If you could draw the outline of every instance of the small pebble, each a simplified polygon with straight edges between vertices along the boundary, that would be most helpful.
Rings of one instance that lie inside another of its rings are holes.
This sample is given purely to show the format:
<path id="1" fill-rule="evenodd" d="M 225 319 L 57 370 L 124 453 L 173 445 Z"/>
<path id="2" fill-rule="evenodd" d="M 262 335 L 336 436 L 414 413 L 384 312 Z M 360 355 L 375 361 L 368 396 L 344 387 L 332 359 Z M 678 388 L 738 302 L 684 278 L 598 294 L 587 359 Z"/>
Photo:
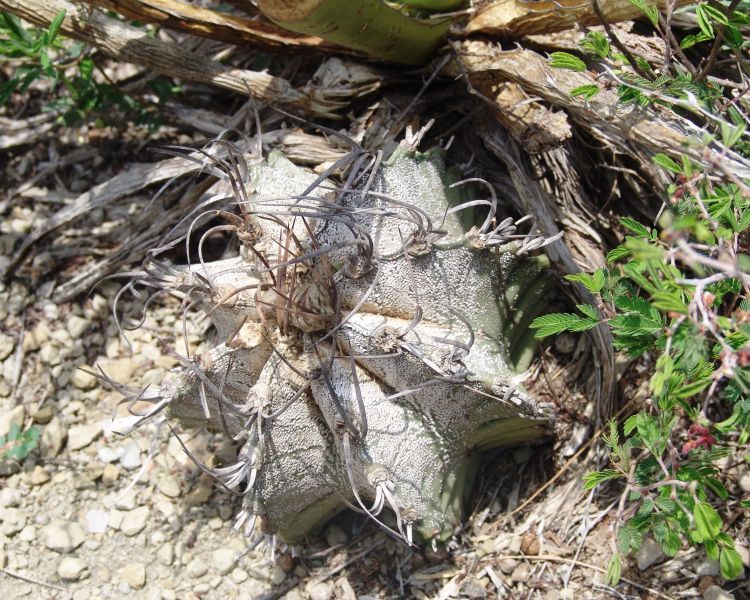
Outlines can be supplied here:
<path id="1" fill-rule="evenodd" d="M 76 581 L 82 578 L 87 568 L 86 562 L 79 558 L 66 556 L 62 558 L 58 566 L 57 573 L 62 580 L 72 581 Z"/>
<path id="2" fill-rule="evenodd" d="M 125 448 L 120 458 L 120 463 L 123 468 L 127 470 L 134 470 L 139 468 L 142 463 L 140 446 L 134 441 L 131 441 Z"/>
<path id="3" fill-rule="evenodd" d="M 208 571 L 208 567 L 204 561 L 199 558 L 195 558 L 189 562 L 186 568 L 188 575 L 192 578 L 199 578 L 205 575 Z"/>
<path id="4" fill-rule="evenodd" d="M 142 564 L 134 562 L 128 562 L 119 571 L 119 578 L 126 583 L 133 589 L 140 589 L 144 587 L 146 580 L 146 573 L 145 566 Z"/>
<path id="5" fill-rule="evenodd" d="M 46 483 L 50 480 L 50 474 L 40 465 L 36 465 L 29 475 L 29 482 L 33 485 L 37 486 Z"/>
<path id="6" fill-rule="evenodd" d="M 90 321 L 82 317 L 75 315 L 71 315 L 66 322 L 66 328 L 72 339 L 76 340 L 83 336 L 83 335 L 90 326 Z"/>
<path id="7" fill-rule="evenodd" d="M 109 463 L 105 465 L 102 471 L 102 482 L 105 486 L 110 487 L 114 485 L 117 481 L 119 477 L 120 469 L 114 464 Z"/>
<path id="8" fill-rule="evenodd" d="M 150 511 L 148 507 L 143 506 L 125 512 L 120 526 L 120 530 L 127 536 L 133 536 L 139 533 L 145 528 L 150 516 Z"/>
<path id="9" fill-rule="evenodd" d="M 234 550 L 227 548 L 216 549 L 212 554 L 212 566 L 222 575 L 228 574 L 234 567 L 236 563 L 236 556 Z"/>
<path id="10" fill-rule="evenodd" d="M 64 554 L 70 553 L 81 545 L 85 540 L 85 535 L 83 529 L 77 522 L 72 522 L 59 520 L 55 520 L 43 528 L 42 535 L 45 546 L 49 549 Z"/>
<path id="11" fill-rule="evenodd" d="M 174 559 L 174 548 L 173 544 L 167 542 L 162 544 L 157 551 L 156 558 L 159 563 L 165 566 L 170 566 Z"/>
<path id="12" fill-rule="evenodd" d="M 102 431 L 100 424 L 85 424 L 71 427 L 68 432 L 68 448 L 73 451 L 82 449 L 88 446 L 101 435 Z"/>
<path id="13" fill-rule="evenodd" d="M 308 587 L 307 590 L 310 600 L 330 600 L 333 596 L 333 587 L 329 584 L 325 582 L 319 582 Z"/>
<path id="14" fill-rule="evenodd" d="M 239 568 L 235 568 L 231 573 L 231 577 L 233 582 L 237 584 L 241 584 L 248 579 L 248 573 L 244 570 Z"/>
<path id="15" fill-rule="evenodd" d="M 160 492 L 166 496 L 172 498 L 177 498 L 181 492 L 179 483 L 172 475 L 166 475 L 159 478 L 157 482 L 157 487 Z"/>
<path id="16" fill-rule="evenodd" d="M 0 532 L 9 537 L 14 535 L 22 530 L 26 526 L 27 518 L 24 512 L 17 508 L 7 508 L 2 511 L 2 515 L 0 517 L 3 521 L 2 528 L 0 528 Z"/>
<path id="17" fill-rule="evenodd" d="M 106 531 L 109 518 L 108 512 L 98 509 L 90 509 L 86 514 L 87 533 L 103 533 Z"/>

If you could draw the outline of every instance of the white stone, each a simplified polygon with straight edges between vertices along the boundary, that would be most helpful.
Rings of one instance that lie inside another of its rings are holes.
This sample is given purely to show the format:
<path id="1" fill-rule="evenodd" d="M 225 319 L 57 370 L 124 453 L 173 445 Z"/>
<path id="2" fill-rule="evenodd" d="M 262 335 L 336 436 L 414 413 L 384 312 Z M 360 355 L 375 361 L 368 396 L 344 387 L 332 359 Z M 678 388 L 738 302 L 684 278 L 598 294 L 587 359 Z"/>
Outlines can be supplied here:
<path id="1" fill-rule="evenodd" d="M 199 558 L 195 558 L 189 562 L 186 568 L 188 575 L 193 578 L 199 578 L 205 575 L 208 571 L 208 567 L 204 561 Z"/>
<path id="2" fill-rule="evenodd" d="M 133 589 L 140 589 L 144 587 L 146 580 L 146 573 L 145 566 L 142 564 L 134 562 L 127 562 L 119 571 L 119 578 L 126 583 Z"/>
<path id="3" fill-rule="evenodd" d="M 11 336 L 4 334 L 0 334 L 0 360 L 3 360 L 9 356 L 13 351 L 15 347 L 15 340 Z"/>
<path id="4" fill-rule="evenodd" d="M 62 449 L 66 435 L 62 422 L 59 417 L 53 417 L 51 421 L 44 428 L 40 441 L 40 450 L 43 456 L 50 458 L 57 456 Z"/>
<path id="5" fill-rule="evenodd" d="M 136 442 L 131 440 L 125 448 L 120 458 L 120 465 L 127 470 L 134 470 L 139 468 L 142 463 L 140 448 Z"/>
<path id="6" fill-rule="evenodd" d="M 233 582 L 237 584 L 241 584 L 248 579 L 248 573 L 244 570 L 239 568 L 235 568 L 231 573 L 231 577 Z"/>
<path id="7" fill-rule="evenodd" d="M 19 405 L 10 410 L 0 413 L 0 436 L 7 436 L 12 426 L 15 425 L 20 429 L 23 427 L 25 415 L 25 409 L 23 405 Z"/>
<path id="8" fill-rule="evenodd" d="M 90 325 L 90 321 L 82 317 L 76 315 L 72 315 L 67 318 L 66 325 L 67 330 L 73 340 L 79 339 L 86 331 Z"/>
<path id="9" fill-rule="evenodd" d="M 48 342 L 42 346 L 39 352 L 39 358 L 42 363 L 51 366 L 59 365 L 62 361 L 60 354 L 60 350 L 56 343 L 50 343 Z"/>
<path id="10" fill-rule="evenodd" d="M 745 469 L 743 473 L 739 477 L 739 485 L 742 490 L 747 493 L 750 493 L 750 469 Z"/>
<path id="11" fill-rule="evenodd" d="M 112 463 L 118 461 L 122 455 L 123 449 L 121 448 L 114 448 L 107 446 L 102 446 L 97 452 L 97 456 L 99 460 L 105 463 Z"/>
<path id="12" fill-rule="evenodd" d="M 212 554 L 212 566 L 222 575 L 228 574 L 234 567 L 236 563 L 236 556 L 234 550 L 227 548 L 216 549 Z"/>
<path id="13" fill-rule="evenodd" d="M 24 512 L 17 508 L 5 508 L 0 515 L 3 522 L 2 527 L 0 530 L 3 534 L 10 537 L 21 531 L 26 526 L 27 518 Z"/>
<path id="14" fill-rule="evenodd" d="M 133 536 L 141 532 L 145 527 L 150 516 L 150 512 L 148 507 L 142 506 L 129 511 L 124 514 L 120 528 L 123 533 L 128 536 Z"/>
<path id="15" fill-rule="evenodd" d="M 97 364 L 109 378 L 120 383 L 128 383 L 132 376 L 135 361 L 131 358 L 113 358 L 111 359 L 98 359 Z"/>
<path id="16" fill-rule="evenodd" d="M 70 382 L 77 388 L 83 390 L 87 390 L 95 387 L 97 380 L 89 371 L 77 367 L 72 370 Z"/>
<path id="17" fill-rule="evenodd" d="M 160 476 L 157 482 L 157 487 L 160 492 L 166 496 L 171 498 L 175 498 L 179 497 L 181 492 L 180 485 L 176 478 L 170 475 Z"/>
<path id="18" fill-rule="evenodd" d="M 100 509 L 91 509 L 86 512 L 86 517 L 87 533 L 103 533 L 106 531 L 109 518 L 108 513 Z"/>
<path id="19" fill-rule="evenodd" d="M 71 427 L 68 432 L 68 448 L 73 451 L 82 449 L 88 446 L 101 435 L 102 431 L 100 424 L 86 424 Z"/>
<path id="20" fill-rule="evenodd" d="M 81 545 L 85 540 L 85 535 L 83 529 L 77 522 L 72 522 L 59 520 L 55 520 L 42 529 L 42 536 L 46 547 L 51 550 L 64 554 L 70 553 Z"/>
<path id="21" fill-rule="evenodd" d="M 87 568 L 86 562 L 79 558 L 66 556 L 62 558 L 58 566 L 57 573 L 62 580 L 72 581 L 76 581 L 82 578 Z"/>
<path id="22" fill-rule="evenodd" d="M 333 596 L 333 587 L 329 584 L 325 582 L 320 582 L 312 585 L 308 586 L 307 590 L 310 600 L 330 600 Z"/>
<path id="23" fill-rule="evenodd" d="M 174 547 L 172 543 L 166 542 L 159 547 L 156 554 L 157 561 L 161 564 L 165 566 L 170 566 L 174 559 Z"/>
<path id="24" fill-rule="evenodd" d="M 651 538 L 648 537 L 644 539 L 643 543 L 636 556 L 637 564 L 640 571 L 644 571 L 656 563 L 664 560 L 665 556 L 662 550 L 661 545 Z"/>
<path id="25" fill-rule="evenodd" d="M 703 600 L 734 600 L 735 596 L 716 585 L 712 585 L 705 590 L 703 594 Z"/>
<path id="26" fill-rule="evenodd" d="M 11 488 L 7 487 L 0 490 L 0 506 L 7 508 L 8 507 L 16 507 L 20 505 L 22 500 L 22 495 L 20 491 L 16 488 Z"/>

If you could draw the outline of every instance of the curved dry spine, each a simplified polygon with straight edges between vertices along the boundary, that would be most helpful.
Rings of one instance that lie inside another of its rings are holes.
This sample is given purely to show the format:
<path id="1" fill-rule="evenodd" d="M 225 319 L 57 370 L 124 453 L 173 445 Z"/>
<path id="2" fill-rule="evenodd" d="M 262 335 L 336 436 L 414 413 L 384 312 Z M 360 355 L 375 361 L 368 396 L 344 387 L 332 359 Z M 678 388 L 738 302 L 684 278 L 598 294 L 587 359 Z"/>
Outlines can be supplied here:
<path id="1" fill-rule="evenodd" d="M 526 324 L 543 308 L 548 281 L 544 256 L 524 257 L 553 240 L 536 235 L 527 219 L 502 218 L 495 190 L 481 179 L 460 179 L 447 173 L 439 149 L 421 154 L 405 143 L 388 159 L 357 147 L 320 176 L 300 168 L 276 152 L 248 167 L 236 147 L 223 141 L 190 157 L 229 181 L 234 194 L 206 210 L 195 211 L 150 257 L 125 290 L 146 297 L 144 312 L 160 293 L 180 297 L 185 320 L 197 309 L 214 327 L 213 345 L 193 356 L 177 356 L 183 368 L 170 374 L 154 397 L 158 406 L 188 425 L 206 424 L 240 443 L 236 462 L 217 469 L 205 469 L 226 489 L 245 496 L 235 527 L 251 535 L 257 530 L 286 541 L 297 541 L 347 506 L 358 510 L 409 544 L 417 533 L 426 540 L 446 539 L 460 520 L 464 497 L 471 484 L 479 451 L 539 437 L 549 417 L 523 390 L 518 372 L 526 369 L 533 348 L 525 334 Z M 216 260 L 204 260 L 203 241 L 215 234 L 237 236 L 239 253 Z M 161 252 L 197 236 L 198 260 L 181 267 L 161 260 Z M 489 198 L 471 198 L 466 194 L 474 184 L 489 189 Z M 349 168 L 340 186 L 329 179 L 342 168 Z M 139 390 L 121 388 L 123 394 L 134 399 Z"/>

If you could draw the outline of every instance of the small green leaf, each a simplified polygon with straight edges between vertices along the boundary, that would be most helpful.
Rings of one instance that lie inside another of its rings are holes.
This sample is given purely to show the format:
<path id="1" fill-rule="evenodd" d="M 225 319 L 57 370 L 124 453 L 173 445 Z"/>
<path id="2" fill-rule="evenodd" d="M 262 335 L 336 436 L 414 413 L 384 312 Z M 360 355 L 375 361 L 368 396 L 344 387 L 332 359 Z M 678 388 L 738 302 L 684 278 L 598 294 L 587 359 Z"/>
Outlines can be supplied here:
<path id="1" fill-rule="evenodd" d="M 719 558 L 720 570 L 723 577 L 728 580 L 736 579 L 743 573 L 743 565 L 741 556 L 733 545 L 730 547 L 723 546 L 720 551 Z"/>
<path id="2" fill-rule="evenodd" d="M 533 329 L 539 329 L 534 336 L 538 339 L 566 331 L 579 332 L 593 328 L 598 324 L 598 320 L 587 318 L 583 318 L 577 315 L 569 313 L 556 313 L 554 314 L 544 315 L 535 319 L 529 326 Z"/>
<path id="3" fill-rule="evenodd" d="M 656 308 L 665 312 L 673 312 L 681 314 L 688 314 L 688 306 L 681 298 L 679 293 L 675 292 L 657 292 L 651 296 L 651 304 Z"/>
<path id="4" fill-rule="evenodd" d="M 650 238 L 651 234 L 650 230 L 645 226 L 636 220 L 628 217 L 621 217 L 618 222 L 625 228 L 631 232 L 644 237 Z"/>
<path id="5" fill-rule="evenodd" d="M 615 586 L 620 580 L 622 569 L 622 563 L 619 554 L 614 554 L 611 558 L 608 565 L 606 575 L 605 582 L 609 585 Z"/>
<path id="6" fill-rule="evenodd" d="M 714 30 L 711 22 L 709 13 L 706 10 L 706 4 L 701 4 L 696 9 L 695 15 L 699 27 L 703 33 L 705 35 L 712 39 L 714 36 Z"/>
<path id="7" fill-rule="evenodd" d="M 55 17 L 51 23 L 47 31 L 47 42 L 49 45 L 53 44 L 59 32 L 59 30 L 64 20 L 66 14 L 66 10 L 61 10 Z"/>
<path id="8" fill-rule="evenodd" d="M 652 158 L 653 162 L 666 169 L 678 174 L 682 173 L 682 169 L 678 163 L 677 163 L 667 155 L 662 153 L 658 153 Z"/>
<path id="9" fill-rule="evenodd" d="M 743 123 L 734 127 L 725 121 L 722 120 L 720 124 L 721 128 L 722 141 L 727 148 L 732 148 L 741 138 L 745 131 L 745 124 Z"/>
<path id="10" fill-rule="evenodd" d="M 623 245 L 619 245 L 612 250 L 608 253 L 606 259 L 608 264 L 611 264 L 623 258 L 630 256 L 631 252 Z"/>
<path id="11" fill-rule="evenodd" d="M 722 524 L 721 518 L 714 508 L 709 504 L 705 502 L 696 502 L 693 512 L 694 520 L 697 532 L 701 540 L 712 540 L 719 534 Z"/>
<path id="12" fill-rule="evenodd" d="M 589 472 L 585 474 L 583 480 L 584 481 L 583 485 L 584 489 L 589 490 L 606 481 L 618 478 L 622 475 L 619 471 L 612 469 L 603 469 L 605 470 Z"/>
<path id="13" fill-rule="evenodd" d="M 580 283 L 589 291 L 593 293 L 597 293 L 605 286 L 605 274 L 603 269 L 597 269 L 592 276 L 584 273 L 579 273 L 566 275 L 565 279 L 569 281 Z"/>
<path id="14" fill-rule="evenodd" d="M 594 84 L 585 84 L 574 88 L 569 91 L 569 95 L 572 97 L 581 97 L 586 100 L 589 100 L 593 98 L 599 93 L 600 89 L 598 85 Z"/>
<path id="15" fill-rule="evenodd" d="M 581 59 L 576 56 L 566 52 L 551 52 L 549 65 L 554 68 L 565 69 L 580 72 L 586 71 L 586 64 Z"/>

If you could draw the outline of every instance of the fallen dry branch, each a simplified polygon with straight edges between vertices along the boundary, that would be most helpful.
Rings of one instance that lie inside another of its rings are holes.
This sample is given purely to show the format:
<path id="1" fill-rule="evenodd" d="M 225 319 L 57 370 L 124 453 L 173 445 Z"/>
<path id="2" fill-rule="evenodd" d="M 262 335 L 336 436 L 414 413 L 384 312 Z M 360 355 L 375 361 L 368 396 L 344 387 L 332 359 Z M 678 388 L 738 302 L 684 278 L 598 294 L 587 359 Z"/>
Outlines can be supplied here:
<path id="1" fill-rule="evenodd" d="M 172 29 L 229 43 L 273 49 L 287 48 L 291 49 L 300 48 L 341 52 L 350 52 L 345 49 L 327 42 L 318 37 L 301 35 L 284 30 L 265 20 L 238 16 L 176 0 L 91 0 L 90 5 L 112 10 L 128 18 L 142 22 L 162 25 Z"/>
<path id="2" fill-rule="evenodd" d="M 61 28 L 62 33 L 95 47 L 115 59 L 139 65 L 157 73 L 185 80 L 200 82 L 254 97 L 261 102 L 288 107 L 318 118 L 336 118 L 336 112 L 348 104 L 339 100 L 331 100 L 318 90 L 314 95 L 294 88 L 287 80 L 264 73 L 226 66 L 203 55 L 149 36 L 147 32 L 109 17 L 96 10 L 89 13 L 78 5 L 64 0 L 0 0 L 0 10 L 9 12 L 37 25 L 47 27 L 61 10 L 66 10 L 66 16 Z"/>
<path id="3" fill-rule="evenodd" d="M 545 58 L 536 52 L 521 48 L 510 51 L 502 51 L 485 42 L 469 41 L 454 45 L 458 59 L 450 71 L 456 75 L 463 74 L 474 87 L 485 92 L 502 81 L 511 81 L 519 84 L 525 92 L 566 110 L 570 118 L 597 138 L 603 137 L 611 144 L 637 155 L 663 153 L 678 157 L 682 152 L 700 164 L 704 164 L 714 155 L 718 159 L 718 152 L 710 152 L 700 140 L 704 131 L 693 123 L 657 106 L 643 107 L 620 103 L 616 90 L 603 89 L 591 100 L 570 96 L 570 90 L 585 85 L 598 83 L 593 74 L 551 68 Z M 748 167 L 727 154 L 720 157 L 726 167 L 743 177 L 748 175 Z"/>
<path id="4" fill-rule="evenodd" d="M 598 25 L 603 23 L 596 14 L 591 1 L 585 0 L 544 0 L 531 2 L 522 0 L 498 0 L 483 8 L 470 20 L 465 29 L 466 34 L 478 32 L 489 34 L 511 35 L 515 37 L 534 34 L 546 34 L 573 28 L 579 25 Z M 606 21 L 610 23 L 638 18 L 643 15 L 642 11 L 628 0 L 599 0 L 599 6 Z M 675 7 L 689 4 L 690 0 L 676 0 Z M 655 2 L 660 8 L 664 6 L 665 0 Z"/>

